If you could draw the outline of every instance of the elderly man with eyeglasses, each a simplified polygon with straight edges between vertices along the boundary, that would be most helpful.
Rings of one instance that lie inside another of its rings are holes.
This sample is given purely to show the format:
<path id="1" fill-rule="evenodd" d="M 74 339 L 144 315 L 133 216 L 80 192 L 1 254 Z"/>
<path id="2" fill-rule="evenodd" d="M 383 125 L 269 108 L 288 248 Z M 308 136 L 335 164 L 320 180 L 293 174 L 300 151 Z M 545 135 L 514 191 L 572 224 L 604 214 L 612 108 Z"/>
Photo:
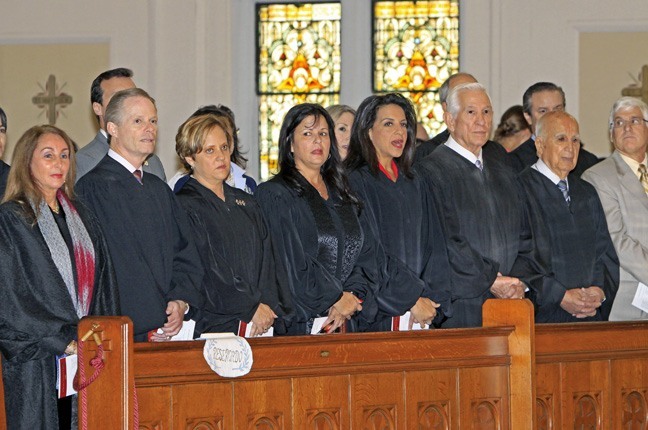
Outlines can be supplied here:
<path id="1" fill-rule="evenodd" d="M 598 193 L 605 212 L 610 234 L 620 261 L 620 284 L 609 319 L 614 321 L 648 319 L 648 269 L 648 180 L 646 151 L 648 144 L 648 105 L 639 99 L 631 97 L 622 97 L 613 104 L 609 119 L 609 135 L 615 149 L 611 157 L 592 167 L 583 174 L 582 178 L 593 184 Z"/>

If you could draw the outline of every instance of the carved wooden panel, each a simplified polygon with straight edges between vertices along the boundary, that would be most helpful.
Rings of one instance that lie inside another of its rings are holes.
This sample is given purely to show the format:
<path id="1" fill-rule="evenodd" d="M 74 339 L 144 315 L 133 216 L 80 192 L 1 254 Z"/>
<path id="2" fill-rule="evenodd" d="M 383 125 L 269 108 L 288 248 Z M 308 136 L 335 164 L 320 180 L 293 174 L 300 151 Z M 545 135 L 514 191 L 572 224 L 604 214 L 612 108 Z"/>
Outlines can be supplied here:
<path id="1" fill-rule="evenodd" d="M 269 413 L 271 414 L 264 415 L 248 416 L 248 423 L 247 430 L 279 430 L 284 428 L 284 418 L 283 414 L 279 413 Z"/>
<path id="2" fill-rule="evenodd" d="M 497 430 L 501 429 L 501 420 L 500 399 L 479 399 L 472 402 L 470 413 L 471 417 L 471 428 L 475 430 Z"/>
<path id="3" fill-rule="evenodd" d="M 554 424 L 554 408 L 553 395 L 549 394 L 545 394 L 543 395 L 539 395 L 536 399 L 536 430 L 554 430 L 553 422 Z"/>
<path id="4" fill-rule="evenodd" d="M 563 428 L 590 429 L 608 428 L 611 426 L 610 371 L 609 361 L 605 360 L 592 361 L 570 362 L 562 364 L 561 371 L 563 382 Z"/>
<path id="5" fill-rule="evenodd" d="M 218 417 L 213 417 L 191 418 L 186 420 L 185 430 L 224 430 L 223 423 L 223 417 L 222 416 Z"/>
<path id="6" fill-rule="evenodd" d="M 394 405 L 384 405 L 364 409 L 362 415 L 362 429 L 367 430 L 396 430 L 396 409 Z"/>
<path id="7" fill-rule="evenodd" d="M 140 422 L 139 425 L 139 430 L 162 430 L 162 426 L 159 420 L 155 420 L 153 421 L 146 422 L 144 423 Z"/>
<path id="8" fill-rule="evenodd" d="M 573 417 L 574 429 L 593 430 L 601 429 L 601 420 L 600 393 L 591 392 L 589 393 L 575 393 L 573 396 Z"/>
<path id="9" fill-rule="evenodd" d="M 351 395 L 352 427 L 370 430 L 379 429 L 396 429 L 405 430 L 406 428 L 403 417 L 399 419 L 405 408 L 404 394 L 402 390 L 403 384 L 403 374 L 377 373 L 379 374 L 368 374 L 352 375 L 351 380 Z"/>
<path id="10" fill-rule="evenodd" d="M 230 382 L 224 380 L 223 382 L 180 385 L 173 387 L 173 403 L 174 429 L 193 430 L 222 430 L 234 428 L 232 413 L 232 387 Z"/>
<path id="11" fill-rule="evenodd" d="M 308 410 L 306 420 L 307 428 L 317 430 L 337 430 L 343 428 L 340 424 L 340 409 L 320 409 L 318 410 Z"/>
<path id="12" fill-rule="evenodd" d="M 459 369 L 460 379 L 459 384 L 460 390 L 459 394 L 460 402 L 460 422 L 458 428 L 480 430 L 509 429 L 509 414 L 502 411 L 509 411 L 508 375 L 506 368 L 485 367 L 481 368 Z"/>
<path id="13" fill-rule="evenodd" d="M 623 398 L 622 403 L 623 407 L 622 418 L 622 426 L 624 429 L 637 430 L 645 430 L 648 426 L 648 409 L 646 399 L 646 390 L 641 389 L 624 392 L 622 395 Z"/>
<path id="14" fill-rule="evenodd" d="M 612 423 L 623 423 L 623 429 L 648 429 L 648 359 L 643 358 L 641 359 L 621 359 L 612 361 Z"/>
<path id="15" fill-rule="evenodd" d="M 561 393 L 561 369 L 560 364 L 545 364 L 536 364 L 536 425 L 538 430 L 549 429 L 563 429 L 560 410 L 562 396 Z"/>
<path id="16" fill-rule="evenodd" d="M 418 403 L 418 430 L 448 430 L 450 427 L 448 408 L 448 402 L 443 402 L 439 403 Z"/>
<path id="17" fill-rule="evenodd" d="M 247 381 L 238 381 L 234 386 L 234 418 L 237 429 L 258 430 L 283 429 L 286 424 L 286 419 L 289 423 L 292 414 L 291 405 L 291 385 L 289 379 L 273 379 L 271 380 Z"/>
<path id="18" fill-rule="evenodd" d="M 293 380 L 293 429 L 331 430 L 346 429 L 350 428 L 349 395 L 349 376 L 333 376 L 295 378 Z"/>
<path id="19" fill-rule="evenodd" d="M 140 429 L 145 430 L 161 430 L 171 428 L 171 410 L 169 406 L 171 403 L 171 391 L 169 387 L 140 387 L 136 389 L 139 409 L 139 419 Z"/>
<path id="20" fill-rule="evenodd" d="M 459 421 L 457 382 L 457 370 L 440 369 L 425 371 L 413 371 L 407 372 L 405 389 L 407 394 L 407 430 L 416 428 L 423 429 L 442 429 L 457 428 Z"/>

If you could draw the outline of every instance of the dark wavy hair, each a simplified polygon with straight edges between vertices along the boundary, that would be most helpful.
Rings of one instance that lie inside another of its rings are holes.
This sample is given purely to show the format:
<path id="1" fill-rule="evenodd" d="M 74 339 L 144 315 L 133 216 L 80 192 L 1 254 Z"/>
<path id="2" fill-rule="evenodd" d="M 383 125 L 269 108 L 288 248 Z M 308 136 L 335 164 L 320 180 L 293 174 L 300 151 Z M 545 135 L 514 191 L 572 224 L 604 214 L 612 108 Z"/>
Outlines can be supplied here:
<path id="1" fill-rule="evenodd" d="M 334 121 L 325 109 L 318 104 L 304 103 L 292 107 L 286 115 L 283 121 L 279 137 L 279 152 L 278 156 L 279 170 L 276 176 L 281 178 L 301 195 L 304 193 L 303 180 L 296 167 L 294 158 L 291 148 L 294 141 L 294 133 L 300 123 L 312 116 L 316 122 L 321 117 L 326 120 L 329 132 L 330 144 L 329 152 L 330 156 L 320 168 L 322 176 L 328 187 L 333 188 L 344 202 L 353 204 L 360 208 L 360 202 L 350 189 L 346 175 L 341 163 L 334 131 Z"/>
<path id="2" fill-rule="evenodd" d="M 415 109 L 410 100 L 397 93 L 390 93 L 382 95 L 373 95 L 365 99 L 359 106 L 352 128 L 348 155 L 345 161 L 345 166 L 350 170 L 356 169 L 367 164 L 374 175 L 379 174 L 379 165 L 375 148 L 369 136 L 369 131 L 373 126 L 376 120 L 378 111 L 380 107 L 393 104 L 402 108 L 407 122 L 407 138 L 402 155 L 394 160 L 400 172 L 408 177 L 412 177 L 411 168 L 414 158 L 416 139 L 416 127 L 417 123 Z"/>

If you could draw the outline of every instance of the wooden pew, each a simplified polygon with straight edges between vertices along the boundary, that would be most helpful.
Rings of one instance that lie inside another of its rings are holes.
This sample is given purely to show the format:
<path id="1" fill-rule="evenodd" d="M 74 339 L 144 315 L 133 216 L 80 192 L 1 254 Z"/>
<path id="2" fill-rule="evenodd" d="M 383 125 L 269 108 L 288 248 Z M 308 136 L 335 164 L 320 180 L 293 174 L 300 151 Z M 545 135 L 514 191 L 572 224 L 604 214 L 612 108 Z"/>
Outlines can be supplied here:
<path id="1" fill-rule="evenodd" d="M 537 404 L 537 429 L 623 429 L 636 430 L 648 428 L 648 322 L 625 322 L 621 323 L 594 323 L 537 325 L 535 337 Z"/>
<path id="2" fill-rule="evenodd" d="M 224 379 L 211 372 L 202 359 L 202 341 L 160 345 L 132 344 L 128 318 L 85 318 L 78 329 L 81 336 L 94 324 L 99 324 L 106 353 L 103 373 L 88 389 L 89 429 L 132 429 L 135 405 L 133 386 L 138 385 L 140 428 L 147 429 L 249 429 L 351 428 L 388 429 L 432 428 L 571 429 L 648 429 L 648 323 L 589 323 L 533 326 L 531 308 L 516 301 L 488 301 L 484 310 L 484 329 L 452 330 L 412 333 L 391 333 L 250 340 L 255 356 L 254 370 L 242 378 Z M 96 354 L 95 342 L 87 342 L 86 360 Z M 0 429 L 5 429 L 4 408 L 0 413 Z M 537 421 L 532 418 L 537 407 Z M 87 376 L 94 370 L 86 367 Z"/>
<path id="3" fill-rule="evenodd" d="M 129 324 L 110 318 L 86 318 L 80 325 L 79 333 L 84 333 L 93 324 L 99 324 L 106 349 L 106 370 L 88 389 L 89 428 L 132 429 L 133 392 L 132 385 L 134 368 L 140 429 L 415 429 L 531 429 L 534 404 L 532 369 L 533 326 L 531 304 L 526 301 L 491 301 L 485 307 L 485 328 L 401 333 L 378 333 L 262 339 L 250 339 L 254 357 L 253 370 L 245 377 L 230 379 L 221 378 L 209 369 L 202 356 L 204 341 L 163 344 L 127 344 L 122 338 L 130 332 Z M 94 344 L 88 342 L 89 355 L 93 355 Z"/>

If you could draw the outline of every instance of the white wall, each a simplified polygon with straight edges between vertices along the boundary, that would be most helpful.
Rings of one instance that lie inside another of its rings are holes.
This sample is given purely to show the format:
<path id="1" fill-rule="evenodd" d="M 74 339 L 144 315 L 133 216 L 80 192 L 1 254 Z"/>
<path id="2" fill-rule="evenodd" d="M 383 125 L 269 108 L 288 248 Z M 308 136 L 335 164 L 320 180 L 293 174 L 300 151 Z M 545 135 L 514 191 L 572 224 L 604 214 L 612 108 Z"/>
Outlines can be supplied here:
<path id="1" fill-rule="evenodd" d="M 242 144 L 248 148 L 249 171 L 255 175 L 258 168 L 257 135 L 258 113 L 255 89 L 255 0 L 112 0 L 108 1 L 88 0 L 23 0 L 3 2 L 0 17 L 0 44 L 31 43 L 69 43 L 106 42 L 110 44 L 110 67 L 126 66 L 134 69 L 137 84 L 157 98 L 160 120 L 158 152 L 170 177 L 176 166 L 174 139 L 177 128 L 196 107 L 209 103 L 221 103 L 231 106 L 235 112 Z M 510 105 L 520 103 L 523 90 L 538 80 L 550 80 L 564 87 L 568 98 L 568 110 L 577 116 L 582 107 L 579 103 L 578 35 L 582 31 L 648 31 L 648 0 L 541 0 L 461 0 L 461 69 L 472 73 L 489 88 L 497 116 Z M 356 105 L 371 92 L 371 0 L 342 0 L 343 13 L 342 32 L 342 102 Z M 88 93 L 79 95 L 74 99 L 84 103 L 90 98 Z M 18 77 L 0 76 L 3 83 Z M 88 76 L 87 92 L 94 76 Z M 90 116 L 78 120 L 91 121 Z"/>

